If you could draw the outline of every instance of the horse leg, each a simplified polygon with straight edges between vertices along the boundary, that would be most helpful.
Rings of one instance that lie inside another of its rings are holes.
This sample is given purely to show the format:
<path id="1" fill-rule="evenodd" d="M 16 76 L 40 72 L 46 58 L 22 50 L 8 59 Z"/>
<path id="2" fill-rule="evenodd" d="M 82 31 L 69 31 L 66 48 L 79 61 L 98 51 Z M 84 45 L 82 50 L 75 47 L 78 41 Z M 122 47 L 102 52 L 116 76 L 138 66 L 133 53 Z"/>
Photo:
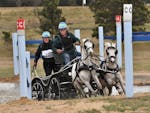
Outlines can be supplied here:
<path id="1" fill-rule="evenodd" d="M 98 90 L 100 93 L 100 94 L 104 95 L 102 88 L 102 84 L 100 82 L 98 78 L 98 76 L 95 70 L 93 70 L 91 71 L 92 77 L 96 83 L 98 88 Z"/>
<path id="2" fill-rule="evenodd" d="M 90 92 L 95 95 L 96 95 L 96 94 L 90 83 L 91 75 L 90 71 L 86 70 L 82 70 L 81 72 L 80 70 L 79 77 L 79 78 L 81 82 L 82 83 L 90 90 L 89 94 Z"/>
<path id="3" fill-rule="evenodd" d="M 104 96 L 108 96 L 108 91 L 109 93 L 108 89 L 108 85 L 104 79 L 105 78 L 98 77 L 100 78 L 98 78 L 100 82 L 102 85 L 103 94 Z"/>
<path id="4" fill-rule="evenodd" d="M 123 90 L 119 82 L 115 85 L 115 86 L 119 94 L 122 95 L 123 94 Z"/>
<path id="5" fill-rule="evenodd" d="M 96 94 L 90 83 L 86 81 L 83 81 L 83 82 L 91 92 L 92 94 L 96 96 Z"/>
<path id="6" fill-rule="evenodd" d="M 81 85 L 80 84 L 77 79 L 79 78 L 76 78 L 76 79 L 73 84 L 74 84 L 75 89 L 80 93 L 77 94 L 80 94 L 84 97 L 86 97 L 86 95 L 82 89 Z"/>
<path id="7" fill-rule="evenodd" d="M 122 89 L 125 95 L 125 92 L 126 94 L 124 83 L 123 79 L 120 72 L 118 72 L 117 75 L 117 79 L 118 79 Z"/>
<path id="8" fill-rule="evenodd" d="M 112 93 L 112 86 L 109 86 L 108 89 L 109 93 L 108 94 L 109 97 Z"/>

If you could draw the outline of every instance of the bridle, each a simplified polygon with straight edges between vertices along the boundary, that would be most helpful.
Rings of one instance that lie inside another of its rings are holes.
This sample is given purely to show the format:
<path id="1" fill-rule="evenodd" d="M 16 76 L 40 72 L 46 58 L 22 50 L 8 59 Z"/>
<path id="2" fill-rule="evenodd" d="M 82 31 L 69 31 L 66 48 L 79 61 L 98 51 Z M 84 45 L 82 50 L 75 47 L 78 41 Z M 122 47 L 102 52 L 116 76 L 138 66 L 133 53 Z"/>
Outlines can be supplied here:
<path id="1" fill-rule="evenodd" d="M 111 73 L 111 70 L 113 72 L 117 73 L 119 71 L 119 67 L 117 63 L 115 61 L 114 63 L 116 66 L 116 68 L 112 68 L 108 67 L 108 63 L 110 63 L 110 58 L 112 58 L 116 59 L 116 57 L 118 53 L 118 51 L 115 47 L 111 46 L 107 48 L 106 51 L 107 57 L 104 62 L 106 65 L 107 70 L 110 71 L 110 72 L 106 72 L 109 73 Z M 110 49 L 115 49 L 116 51 L 115 52 L 115 56 L 109 56 L 109 52 L 107 51 Z"/>
<path id="2" fill-rule="evenodd" d="M 112 58 L 116 59 L 116 57 L 118 53 L 118 51 L 115 47 L 111 46 L 106 49 L 106 53 L 108 57 L 105 59 L 110 60 L 108 59 Z M 110 49 L 115 49 L 116 50 L 115 53 L 116 56 L 109 56 L 109 52 L 107 51 Z"/>
<path id="3" fill-rule="evenodd" d="M 87 56 L 85 59 L 86 59 L 90 56 L 92 56 L 88 54 L 88 50 L 91 49 L 95 48 L 94 47 L 94 43 L 90 40 L 88 38 L 85 42 L 84 40 L 84 46 L 80 46 L 84 49 L 85 49 Z M 92 44 L 92 46 L 91 47 L 87 47 L 86 44 L 87 42 L 91 42 Z"/>
<path id="4" fill-rule="evenodd" d="M 87 52 L 90 48 L 94 49 L 92 48 L 94 48 L 94 44 L 91 40 L 87 39 L 84 43 L 84 47 Z M 87 49 L 86 44 L 87 42 L 91 42 L 93 46 L 91 47 L 88 47 Z"/>

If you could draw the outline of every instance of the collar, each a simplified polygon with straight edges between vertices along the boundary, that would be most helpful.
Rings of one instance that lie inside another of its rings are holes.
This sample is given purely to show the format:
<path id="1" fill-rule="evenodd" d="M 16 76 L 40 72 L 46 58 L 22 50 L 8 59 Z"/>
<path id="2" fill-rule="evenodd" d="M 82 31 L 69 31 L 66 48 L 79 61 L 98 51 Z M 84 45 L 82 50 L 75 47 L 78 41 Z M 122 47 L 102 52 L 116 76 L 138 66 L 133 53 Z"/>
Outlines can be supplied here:
<path id="1" fill-rule="evenodd" d="M 112 71 L 116 73 L 120 71 L 118 64 L 117 63 L 117 67 L 115 68 L 109 68 L 107 65 L 107 70 L 110 71 Z M 112 72 L 108 72 L 106 73 L 110 73 Z"/>

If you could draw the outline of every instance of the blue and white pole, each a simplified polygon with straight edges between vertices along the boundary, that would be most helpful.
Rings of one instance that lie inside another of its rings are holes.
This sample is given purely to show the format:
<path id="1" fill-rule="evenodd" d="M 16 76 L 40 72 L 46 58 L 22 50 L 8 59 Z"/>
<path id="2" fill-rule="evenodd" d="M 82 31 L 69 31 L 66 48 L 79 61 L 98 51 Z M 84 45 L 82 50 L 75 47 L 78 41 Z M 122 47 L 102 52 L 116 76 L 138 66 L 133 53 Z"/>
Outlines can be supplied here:
<path id="1" fill-rule="evenodd" d="M 23 35 L 19 35 L 18 33 L 18 39 L 19 53 L 19 60 L 20 74 L 20 96 L 22 97 L 26 97 L 27 95 L 27 90 L 26 83 L 27 85 L 26 78 L 26 59 L 25 44 L 25 36 Z"/>
<path id="2" fill-rule="evenodd" d="M 74 32 L 75 36 L 80 39 L 80 29 L 76 29 Z M 81 52 L 81 47 L 78 45 L 76 45 L 76 49 L 80 54 Z"/>
<path id="3" fill-rule="evenodd" d="M 26 77 L 27 81 L 26 79 L 27 83 L 27 87 L 26 85 L 27 89 L 27 98 L 30 99 L 32 98 L 31 87 L 31 76 L 30 63 L 30 52 L 27 51 L 26 54 Z"/>
<path id="4" fill-rule="evenodd" d="M 117 40 L 116 38 L 117 42 L 117 47 L 118 53 L 117 58 L 117 62 L 120 68 L 122 68 L 122 30 L 121 19 L 121 15 L 117 15 L 116 18 L 116 36 Z"/>
<path id="5" fill-rule="evenodd" d="M 13 51 L 13 57 L 14 71 L 14 75 L 18 75 L 19 73 L 19 58 L 18 60 L 19 56 L 18 49 L 18 44 L 17 33 L 12 33 L 12 37 Z"/>
<path id="6" fill-rule="evenodd" d="M 23 19 L 18 19 L 17 22 L 17 30 L 18 40 L 19 56 L 19 67 L 20 71 L 19 69 L 20 73 L 20 97 L 27 97 L 27 86 L 26 71 L 26 56 L 25 41 L 25 29 L 24 31 L 25 27 L 25 24 Z"/>
<path id="7" fill-rule="evenodd" d="M 125 56 L 125 72 L 126 88 L 126 96 L 130 98 L 131 96 L 132 98 L 134 94 L 133 91 L 133 55 L 132 40 L 132 4 L 124 4 L 123 11 L 124 28 L 124 40 Z"/>
<path id="8" fill-rule="evenodd" d="M 103 27 L 101 25 L 99 28 L 98 26 L 98 31 L 99 45 L 99 51 L 100 59 L 103 60 L 104 60 L 104 36 Z"/>

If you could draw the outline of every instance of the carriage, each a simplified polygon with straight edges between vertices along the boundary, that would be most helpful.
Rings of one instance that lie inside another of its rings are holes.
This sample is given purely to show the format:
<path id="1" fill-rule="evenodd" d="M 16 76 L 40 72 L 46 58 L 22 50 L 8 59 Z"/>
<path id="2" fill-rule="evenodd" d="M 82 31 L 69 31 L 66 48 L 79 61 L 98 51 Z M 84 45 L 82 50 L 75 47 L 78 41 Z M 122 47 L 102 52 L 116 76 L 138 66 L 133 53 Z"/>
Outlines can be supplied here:
<path id="1" fill-rule="evenodd" d="M 44 77 L 39 77 L 35 69 L 35 67 L 32 72 L 32 76 L 34 76 L 34 78 L 32 80 L 32 97 L 33 99 L 42 100 L 57 99 L 61 99 L 72 98 L 76 97 L 76 92 L 74 87 L 72 83 L 71 72 L 71 70 L 73 62 L 76 62 L 81 58 L 77 57 L 69 63 L 64 66 L 61 67 L 59 71 L 52 74 L 48 76 Z"/>
<path id="2" fill-rule="evenodd" d="M 36 100 L 49 100 L 53 99 L 55 100 L 73 98 L 77 97 L 76 89 L 75 89 L 73 84 L 72 82 L 71 71 L 73 64 L 74 63 L 79 61 L 80 59 L 80 57 L 78 57 L 74 59 L 69 63 L 64 66 L 61 67 L 59 71 L 52 74 L 48 76 L 42 77 L 38 76 L 37 72 L 35 68 L 33 68 L 32 73 L 33 78 L 32 81 L 32 98 Z M 91 81 L 92 88 L 93 87 L 96 91 L 96 83 L 93 81 Z M 102 72 L 104 70 L 98 70 Z"/>

